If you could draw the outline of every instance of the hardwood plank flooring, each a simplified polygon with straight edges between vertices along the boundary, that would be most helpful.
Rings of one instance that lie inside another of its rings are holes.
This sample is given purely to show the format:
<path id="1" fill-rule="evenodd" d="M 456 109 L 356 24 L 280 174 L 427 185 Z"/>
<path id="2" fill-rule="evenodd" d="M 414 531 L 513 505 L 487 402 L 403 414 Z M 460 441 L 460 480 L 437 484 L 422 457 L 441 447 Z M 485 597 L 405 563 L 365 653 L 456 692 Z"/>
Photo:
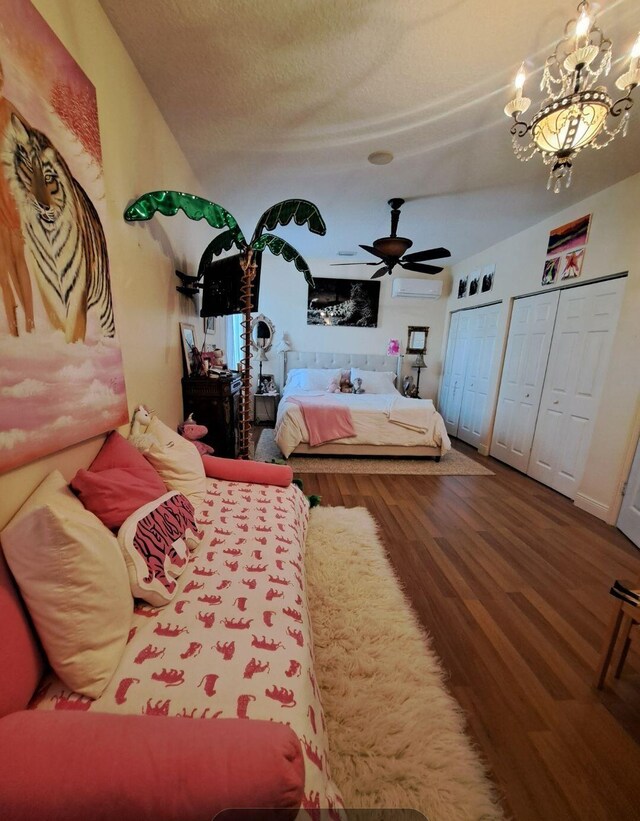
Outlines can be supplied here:
<path id="1" fill-rule="evenodd" d="M 501 796 L 507 815 L 519 820 L 634 819 L 640 818 L 640 639 L 633 645 L 622 678 L 599 693 L 593 686 L 594 673 L 613 603 L 608 591 L 614 578 L 634 579 L 640 575 L 640 552 L 616 529 L 575 508 L 569 500 L 495 460 L 478 456 L 473 449 L 457 441 L 455 447 L 495 471 L 495 476 L 302 475 L 306 493 L 321 493 L 324 505 L 366 506 L 377 520 L 393 566 L 449 675 L 448 686 L 466 712 L 470 734 L 479 746 Z"/>

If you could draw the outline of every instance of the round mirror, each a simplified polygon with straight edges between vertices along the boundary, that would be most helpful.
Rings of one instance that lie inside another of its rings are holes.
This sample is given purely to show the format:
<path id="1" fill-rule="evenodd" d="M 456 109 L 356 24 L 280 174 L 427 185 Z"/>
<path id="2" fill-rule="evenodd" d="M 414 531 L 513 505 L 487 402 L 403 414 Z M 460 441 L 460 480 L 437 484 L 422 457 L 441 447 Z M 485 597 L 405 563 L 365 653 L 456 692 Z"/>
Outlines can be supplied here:
<path id="1" fill-rule="evenodd" d="M 275 328 L 272 322 L 262 313 L 251 319 L 251 346 L 253 350 L 257 352 L 262 351 L 265 353 L 271 348 L 275 332 Z"/>

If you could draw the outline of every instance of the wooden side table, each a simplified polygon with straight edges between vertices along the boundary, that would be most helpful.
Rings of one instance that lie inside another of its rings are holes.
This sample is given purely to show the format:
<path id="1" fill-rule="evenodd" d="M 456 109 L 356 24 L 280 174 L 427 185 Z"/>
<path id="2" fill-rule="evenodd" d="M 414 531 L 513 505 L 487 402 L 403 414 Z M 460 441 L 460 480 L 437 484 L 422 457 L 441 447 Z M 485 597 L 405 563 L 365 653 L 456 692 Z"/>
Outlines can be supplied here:
<path id="1" fill-rule="evenodd" d="M 254 408 L 253 419 L 254 425 L 258 425 L 274 423 L 275 424 L 280 397 L 279 393 L 260 394 L 254 393 Z M 264 412 L 264 415 L 258 413 L 260 411 Z"/>
<path id="2" fill-rule="evenodd" d="M 239 416 L 238 407 L 242 380 L 238 377 L 220 377 L 216 379 L 205 377 L 183 377 L 182 382 L 183 408 L 185 420 L 191 412 L 197 422 L 208 427 L 208 433 L 202 440 L 213 447 L 216 456 L 236 458 L 238 454 L 238 422 Z"/>

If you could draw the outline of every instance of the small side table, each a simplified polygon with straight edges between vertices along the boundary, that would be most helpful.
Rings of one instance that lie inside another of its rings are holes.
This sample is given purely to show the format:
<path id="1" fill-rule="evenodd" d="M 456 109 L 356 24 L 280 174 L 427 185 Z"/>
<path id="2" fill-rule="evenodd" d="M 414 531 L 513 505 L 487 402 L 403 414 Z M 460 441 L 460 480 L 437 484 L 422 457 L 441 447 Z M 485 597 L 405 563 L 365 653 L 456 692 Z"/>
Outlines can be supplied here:
<path id="1" fill-rule="evenodd" d="M 421 370 L 426 368 L 426 364 L 424 365 L 412 365 L 411 367 L 417 371 L 416 388 L 416 394 L 414 398 L 420 398 L 419 392 L 419 388 L 420 376 Z"/>
<path id="2" fill-rule="evenodd" d="M 262 394 L 254 393 L 254 408 L 253 419 L 254 425 L 260 425 L 275 424 L 280 397 L 279 393 L 268 393 Z"/>

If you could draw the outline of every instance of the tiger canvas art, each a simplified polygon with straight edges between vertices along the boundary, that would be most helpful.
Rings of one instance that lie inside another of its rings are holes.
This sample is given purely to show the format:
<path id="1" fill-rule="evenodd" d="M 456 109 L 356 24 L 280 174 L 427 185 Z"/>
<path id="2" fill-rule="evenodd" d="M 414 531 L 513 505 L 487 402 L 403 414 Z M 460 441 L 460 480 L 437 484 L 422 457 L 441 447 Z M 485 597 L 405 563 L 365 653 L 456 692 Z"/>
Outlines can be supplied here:
<path id="1" fill-rule="evenodd" d="M 122 363 L 112 299 L 110 262 L 104 225 L 105 197 L 95 88 L 29 0 L 0 0 L 0 253 L 0 473 L 123 424 L 128 416 Z"/>

